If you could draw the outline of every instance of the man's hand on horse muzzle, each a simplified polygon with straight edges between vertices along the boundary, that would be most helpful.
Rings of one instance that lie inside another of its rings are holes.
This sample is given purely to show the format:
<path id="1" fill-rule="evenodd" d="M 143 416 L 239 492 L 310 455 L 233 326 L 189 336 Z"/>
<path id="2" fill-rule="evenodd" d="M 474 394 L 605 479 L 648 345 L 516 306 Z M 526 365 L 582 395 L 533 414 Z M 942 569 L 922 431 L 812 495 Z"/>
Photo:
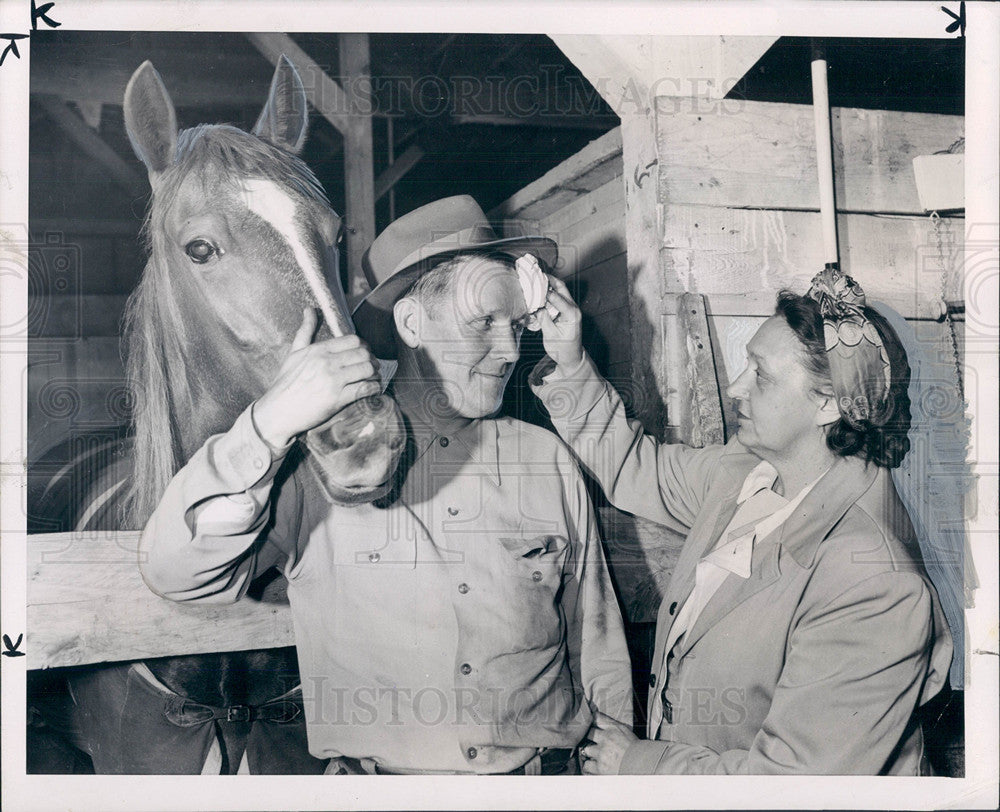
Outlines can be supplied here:
<path id="1" fill-rule="evenodd" d="M 347 335 L 312 343 L 319 323 L 315 310 L 307 307 L 301 325 L 293 340 L 290 351 L 269 388 L 256 402 L 253 408 L 253 420 L 262 438 L 276 448 L 282 448 L 299 435 L 323 423 L 350 403 L 362 398 L 379 394 L 381 387 L 377 373 L 377 361 L 356 335 Z"/>

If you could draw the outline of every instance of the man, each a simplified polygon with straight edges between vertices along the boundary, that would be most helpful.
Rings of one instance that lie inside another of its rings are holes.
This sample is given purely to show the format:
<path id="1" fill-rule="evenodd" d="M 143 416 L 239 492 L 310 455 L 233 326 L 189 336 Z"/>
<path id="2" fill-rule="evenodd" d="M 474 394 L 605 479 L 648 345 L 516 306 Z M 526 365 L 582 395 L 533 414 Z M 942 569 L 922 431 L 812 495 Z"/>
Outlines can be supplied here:
<path id="1" fill-rule="evenodd" d="M 921 564 L 913 533 L 888 474 L 908 451 L 910 371 L 899 339 L 850 278 L 831 269 L 816 277 L 807 297 L 781 292 L 775 312 L 747 344 L 748 367 L 728 388 L 739 412 L 739 434 L 730 444 L 699 449 L 658 443 L 625 417 L 622 401 L 581 350 L 579 312 L 561 281 L 550 277 L 549 303 L 558 318 L 540 311 L 544 343 L 553 360 L 537 367 L 532 379 L 557 428 L 615 505 L 688 534 L 659 612 L 650 683 L 648 739 L 642 740 L 616 721 L 599 715 L 582 753 L 584 773 L 749 774 L 779 773 L 916 775 L 922 771 L 922 736 L 916 711 L 945 684 L 952 652 L 950 635 L 935 592 Z"/>
<path id="2" fill-rule="evenodd" d="M 573 771 L 573 752 L 598 710 L 626 725 L 631 723 L 631 673 L 622 625 L 587 494 L 569 451 L 549 432 L 509 419 L 488 419 L 496 411 L 514 363 L 527 310 L 513 258 L 530 251 L 553 265 L 556 246 L 543 238 L 496 239 L 472 198 L 456 197 L 429 204 L 392 223 L 372 245 L 364 261 L 373 289 L 356 314 L 361 334 L 381 357 L 399 360 L 392 391 L 408 423 L 409 441 L 393 493 L 375 504 L 345 507 L 326 502 L 289 450 L 295 439 L 351 401 L 375 391 L 375 361 L 355 336 L 311 344 L 316 321 L 309 312 L 272 387 L 223 434 L 212 438 L 175 477 L 142 535 L 143 575 L 155 592 L 178 601 L 231 601 L 241 599 L 254 575 L 277 563 L 287 576 L 305 699 L 310 753 L 333 760 L 329 772 L 552 773 Z"/>

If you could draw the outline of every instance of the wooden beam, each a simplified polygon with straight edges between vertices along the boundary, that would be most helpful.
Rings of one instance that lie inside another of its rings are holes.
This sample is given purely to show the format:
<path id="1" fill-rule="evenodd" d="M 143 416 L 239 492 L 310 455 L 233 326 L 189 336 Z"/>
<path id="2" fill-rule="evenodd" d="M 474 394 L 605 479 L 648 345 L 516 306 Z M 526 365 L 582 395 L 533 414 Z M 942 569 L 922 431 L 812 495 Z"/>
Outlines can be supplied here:
<path id="1" fill-rule="evenodd" d="M 285 33 L 248 33 L 246 38 L 275 66 L 282 54 L 289 58 L 301 76 L 309 102 L 317 111 L 339 131 L 344 133 L 350 125 L 350 104 L 348 95 L 328 73 Z"/>
<path id="2" fill-rule="evenodd" d="M 31 59 L 31 93 L 53 94 L 69 100 L 121 106 L 126 85 L 133 72 L 148 58 L 162 75 L 174 104 L 179 108 L 217 106 L 221 103 L 234 106 L 264 105 L 270 77 L 265 64 L 251 52 L 245 56 L 222 50 L 209 49 L 193 53 L 175 49 L 157 48 L 135 50 L 105 46 L 71 46 L 46 43 L 32 46 Z"/>
<path id="3" fill-rule="evenodd" d="M 361 257 L 375 239 L 375 207 L 372 120 L 369 101 L 360 92 L 361 85 L 367 86 L 370 76 L 369 35 L 361 33 L 339 34 L 340 72 L 347 85 L 345 92 L 347 115 L 343 126 L 345 162 L 345 212 L 347 253 L 348 301 L 352 305 L 368 292 L 368 285 L 362 269 Z"/>
<path id="4" fill-rule="evenodd" d="M 53 96 L 38 94 L 33 97 L 43 108 L 52 121 L 80 148 L 89 156 L 104 166 L 111 178 L 116 182 L 133 198 L 140 198 L 148 194 L 149 188 L 146 179 L 122 158 L 96 133 L 92 130 L 80 116 L 71 110 L 63 99 Z"/>
<path id="5" fill-rule="evenodd" d="M 434 49 L 425 59 L 426 72 L 430 75 L 434 75 L 439 74 L 444 62 L 444 58 L 438 63 L 434 62 L 439 56 L 444 55 L 446 50 L 451 46 L 458 37 L 458 33 L 451 33 L 444 36 L 440 43 Z"/>
<path id="6" fill-rule="evenodd" d="M 652 109 L 655 97 L 669 97 L 722 99 L 775 42 L 777 37 L 716 36 L 668 37 L 649 35 L 552 35 L 553 41 L 573 62 L 618 115 L 636 114 Z"/>
<path id="7" fill-rule="evenodd" d="M 520 116 L 501 112 L 495 113 L 459 114 L 451 116 L 450 121 L 453 125 L 505 126 L 516 127 L 532 127 L 540 129 L 573 129 L 606 131 L 617 126 L 619 122 L 618 117 L 596 116 L 535 114 L 528 116 Z"/>
<path id="8" fill-rule="evenodd" d="M 424 157 L 425 152 L 419 145 L 413 144 L 394 160 L 391 166 L 384 170 L 374 182 L 374 200 L 379 200 L 383 196 Z"/>
<path id="9" fill-rule="evenodd" d="M 277 647 L 295 644 L 288 603 L 245 600 L 230 606 L 204 606 L 175 603 L 154 595 L 142 581 L 138 567 L 138 532 L 48 534 L 28 536 L 27 638 L 26 642 L 27 666 L 34 669 L 166 656 Z"/>

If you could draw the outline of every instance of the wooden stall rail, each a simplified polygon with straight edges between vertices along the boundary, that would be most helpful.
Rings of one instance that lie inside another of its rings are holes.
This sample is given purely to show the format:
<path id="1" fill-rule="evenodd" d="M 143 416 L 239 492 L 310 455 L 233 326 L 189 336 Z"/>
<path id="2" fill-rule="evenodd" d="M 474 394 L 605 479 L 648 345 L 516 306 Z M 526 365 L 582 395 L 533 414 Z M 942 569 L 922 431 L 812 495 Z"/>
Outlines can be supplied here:
<path id="1" fill-rule="evenodd" d="M 139 571 L 138 532 L 85 532 L 27 535 L 28 566 L 26 655 L 28 668 L 37 669 L 190 654 L 280 647 L 294 644 L 291 614 L 281 590 L 266 590 L 261 599 L 247 598 L 234 605 L 205 606 L 176 603 L 157 596 L 144 584 Z"/>

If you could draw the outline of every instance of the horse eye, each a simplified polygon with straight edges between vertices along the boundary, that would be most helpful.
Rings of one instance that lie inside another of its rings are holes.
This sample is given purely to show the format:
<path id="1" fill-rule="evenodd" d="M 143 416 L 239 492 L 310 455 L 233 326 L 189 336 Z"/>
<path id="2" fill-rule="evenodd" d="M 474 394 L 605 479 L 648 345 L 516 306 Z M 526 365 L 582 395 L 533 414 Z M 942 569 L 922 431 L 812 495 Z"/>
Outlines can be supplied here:
<path id="1" fill-rule="evenodd" d="M 185 245 L 185 251 L 188 257 L 194 262 L 200 264 L 204 264 L 214 255 L 221 255 L 221 251 L 204 239 L 196 239 Z"/>

